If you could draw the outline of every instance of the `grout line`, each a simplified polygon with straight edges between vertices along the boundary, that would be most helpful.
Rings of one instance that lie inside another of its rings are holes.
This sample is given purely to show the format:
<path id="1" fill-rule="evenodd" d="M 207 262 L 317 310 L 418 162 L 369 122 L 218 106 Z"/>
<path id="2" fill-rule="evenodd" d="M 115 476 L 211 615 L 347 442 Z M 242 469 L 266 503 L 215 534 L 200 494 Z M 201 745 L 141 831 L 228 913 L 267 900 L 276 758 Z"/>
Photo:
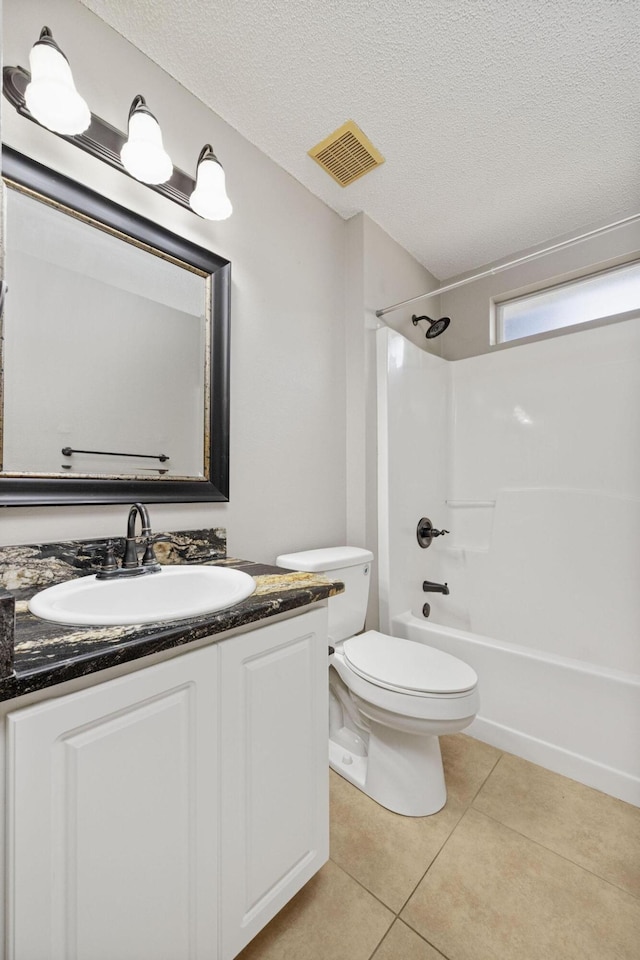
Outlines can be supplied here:
<path id="1" fill-rule="evenodd" d="M 495 762 L 467 805 L 464 807 L 460 816 L 456 822 L 422 875 L 403 904 L 399 913 L 398 918 L 419 886 L 433 866 L 439 857 L 467 812 L 471 807 L 480 792 L 504 755 L 501 751 Z"/>
<path id="2" fill-rule="evenodd" d="M 380 942 L 376 947 L 373 953 L 370 955 L 369 960 L 375 960 L 375 957 L 382 945 L 389 935 L 393 927 L 398 923 L 403 925 L 425 943 L 441 957 L 445 960 L 449 960 L 449 958 L 417 931 L 402 919 L 396 918 L 391 925 Z"/>
<path id="3" fill-rule="evenodd" d="M 394 919 L 380 941 L 374 949 L 372 953 L 369 958 L 369 960 L 374 960 L 375 956 L 384 942 L 387 938 L 392 928 L 395 924 L 397 922 L 397 918 Z"/>
<path id="4" fill-rule="evenodd" d="M 640 900 L 640 896 L 586 867 L 542 842 L 534 839 L 473 805 L 495 771 L 498 765 L 508 752 L 500 751 L 499 755 L 467 804 L 463 805 L 459 816 L 424 872 L 398 910 L 388 905 L 347 869 L 331 857 L 332 862 L 360 887 L 365 892 L 388 911 L 393 914 L 393 918 L 387 930 L 370 955 L 369 960 L 374 960 L 397 922 L 402 923 L 442 958 L 448 960 L 447 956 L 417 930 L 405 919 L 400 916 L 415 892 L 442 854 L 445 848 L 462 822 L 470 811 L 480 815 L 527 841 L 556 856 L 580 870 L 635 900 Z"/>
<path id="5" fill-rule="evenodd" d="M 505 752 L 503 751 L 496 760 L 491 769 L 478 788 L 469 803 L 467 809 L 471 808 L 480 793 L 496 769 L 498 765 L 505 755 Z"/>
<path id="6" fill-rule="evenodd" d="M 456 821 L 454 826 L 446 839 L 423 874 L 422 875 L 409 895 L 403 904 L 398 916 L 398 918 L 426 876 L 432 868 L 436 861 L 440 859 L 445 848 L 471 808 L 470 806 L 464 809 Z"/>
<path id="7" fill-rule="evenodd" d="M 455 832 L 468 810 L 468 808 L 465 808 L 436 853 L 424 872 L 419 879 L 411 891 L 409 895 L 403 904 L 398 914 L 398 918 L 406 906 L 415 893 L 417 889 L 442 853 L 445 847 Z"/>
<path id="8" fill-rule="evenodd" d="M 398 914 L 393 907 L 390 906 L 382 900 L 379 896 L 374 893 L 367 887 L 358 878 L 354 876 L 340 863 L 339 863 L 330 856 L 330 860 L 341 870 L 362 888 L 367 894 L 373 898 L 394 915 L 394 921 L 398 916 Z M 403 903 L 403 905 L 401 909 L 405 908 Z"/>
<path id="9" fill-rule="evenodd" d="M 367 893 L 388 910 L 394 913 L 396 919 L 400 919 L 400 915 L 424 878 L 439 857 L 448 842 L 480 791 L 505 753 L 501 752 L 489 772 L 468 804 L 464 806 L 461 813 L 424 872 L 419 878 L 407 897 L 397 911 L 374 893 L 345 867 L 330 856 L 332 861 Z M 353 790 L 359 790 L 352 784 Z"/>
<path id="10" fill-rule="evenodd" d="M 430 946 L 438 955 L 444 958 L 444 960 L 450 960 L 450 958 L 445 954 L 437 947 L 423 935 L 416 930 L 405 920 L 398 919 L 400 920 L 398 922 L 404 923 L 406 927 L 417 936 L 424 942 Z"/>
<path id="11" fill-rule="evenodd" d="M 548 846 L 544 843 L 529 836 L 503 822 L 496 817 L 489 814 L 484 811 L 474 807 L 474 812 L 505 828 L 507 830 L 548 852 L 579 869 L 636 900 L 640 901 L 640 894 L 635 894 L 619 884 L 604 877 L 597 873 L 593 870 Z"/>

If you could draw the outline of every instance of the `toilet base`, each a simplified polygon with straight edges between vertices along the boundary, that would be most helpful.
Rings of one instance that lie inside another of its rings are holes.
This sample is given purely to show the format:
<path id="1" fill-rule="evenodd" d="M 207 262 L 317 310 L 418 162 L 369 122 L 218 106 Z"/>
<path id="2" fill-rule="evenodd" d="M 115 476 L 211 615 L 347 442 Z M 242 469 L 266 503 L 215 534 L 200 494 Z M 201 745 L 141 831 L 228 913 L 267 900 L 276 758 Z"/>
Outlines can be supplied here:
<path id="1" fill-rule="evenodd" d="M 368 758 L 364 756 L 357 756 L 347 749 L 329 739 L 329 766 L 338 774 L 364 792 L 365 786 Z"/>
<path id="2" fill-rule="evenodd" d="M 438 736 L 417 736 L 394 730 L 376 723 L 372 723 L 368 747 L 368 756 L 358 756 L 334 741 L 329 739 L 329 762 L 332 769 L 385 808 L 404 816 L 427 816 L 438 812 L 446 803 L 446 790 Z"/>

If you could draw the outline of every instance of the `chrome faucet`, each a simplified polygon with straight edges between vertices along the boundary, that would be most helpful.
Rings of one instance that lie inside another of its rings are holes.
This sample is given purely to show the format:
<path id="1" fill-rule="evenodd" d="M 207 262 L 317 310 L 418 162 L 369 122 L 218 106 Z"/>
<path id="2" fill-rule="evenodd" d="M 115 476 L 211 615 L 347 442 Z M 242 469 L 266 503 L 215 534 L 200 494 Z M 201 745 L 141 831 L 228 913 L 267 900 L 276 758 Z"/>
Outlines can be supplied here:
<path id="1" fill-rule="evenodd" d="M 449 589 L 447 583 L 441 584 L 425 580 L 422 588 L 424 592 L 434 592 L 441 593 L 444 595 L 449 595 Z"/>
<path id="2" fill-rule="evenodd" d="M 127 535 L 125 541 L 125 551 L 121 566 L 119 568 L 115 557 L 113 541 L 108 541 L 105 559 L 100 570 L 96 575 L 97 579 L 109 579 L 142 575 L 159 572 L 161 567 L 156 558 L 153 547 L 153 537 L 148 510 L 143 503 L 134 503 L 130 508 L 127 524 Z M 138 556 L 137 543 L 139 539 L 143 540 L 146 547 L 141 562 Z M 141 533 L 139 538 L 135 535 L 136 520 L 139 515 L 141 524 Z"/>

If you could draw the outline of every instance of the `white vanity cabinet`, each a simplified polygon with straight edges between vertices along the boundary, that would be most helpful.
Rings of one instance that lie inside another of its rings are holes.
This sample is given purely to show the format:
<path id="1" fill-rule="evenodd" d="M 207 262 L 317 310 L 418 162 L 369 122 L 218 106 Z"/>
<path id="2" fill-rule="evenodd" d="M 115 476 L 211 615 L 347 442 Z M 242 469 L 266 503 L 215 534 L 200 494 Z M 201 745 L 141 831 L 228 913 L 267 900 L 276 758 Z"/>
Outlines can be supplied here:
<path id="1" fill-rule="evenodd" d="M 328 859 L 328 696 L 325 610 L 286 622 L 257 630 L 220 645 L 221 715 L 224 721 L 221 743 L 221 958 L 231 960 Z"/>
<path id="2" fill-rule="evenodd" d="M 7 830 L 7 960 L 231 960 L 328 858 L 326 651 L 326 609 L 320 608 L 176 655 L 150 666 L 132 663 L 132 672 L 82 690 L 11 711 L 6 718 Z"/>
<path id="3" fill-rule="evenodd" d="M 212 645 L 105 683 L 10 713 L 7 720 L 9 960 L 133 960 L 210 958 L 216 938 L 217 826 L 217 734 L 218 650 Z"/>

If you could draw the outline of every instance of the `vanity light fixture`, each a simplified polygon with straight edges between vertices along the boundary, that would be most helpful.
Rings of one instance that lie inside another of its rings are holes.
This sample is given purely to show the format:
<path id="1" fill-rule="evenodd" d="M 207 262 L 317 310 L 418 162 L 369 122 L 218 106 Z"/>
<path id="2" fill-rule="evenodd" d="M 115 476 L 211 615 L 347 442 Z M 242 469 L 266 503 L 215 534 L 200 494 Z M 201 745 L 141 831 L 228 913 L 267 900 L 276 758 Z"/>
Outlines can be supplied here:
<path id="1" fill-rule="evenodd" d="M 231 215 L 233 209 L 226 191 L 224 171 L 210 144 L 206 144 L 201 151 L 198 160 L 196 176 L 196 187 L 190 197 L 190 204 L 193 211 L 204 219 L 213 220 L 225 220 Z"/>
<path id="2" fill-rule="evenodd" d="M 49 28 L 45 25 L 41 31 L 40 38 L 33 46 L 29 55 L 31 74 L 31 80 L 25 91 L 25 101 L 29 110 L 38 122 L 52 131 L 67 136 L 83 133 L 90 125 L 91 115 L 88 105 L 76 90 L 68 60 L 55 41 Z"/>
<path id="3" fill-rule="evenodd" d="M 159 184 L 169 180 L 173 172 L 173 164 L 163 145 L 161 130 L 157 120 L 147 106 L 143 96 L 137 95 L 131 104 L 128 123 L 128 138 L 121 150 L 121 160 L 126 171 L 136 179 L 147 184 Z"/>
<path id="4" fill-rule="evenodd" d="M 232 214 L 232 206 L 226 191 L 224 170 L 208 143 L 201 152 L 198 161 L 196 179 L 174 166 L 163 145 L 160 127 L 141 94 L 135 97 L 129 110 L 128 136 L 93 113 L 76 90 L 67 59 L 53 39 L 51 30 L 45 26 L 30 54 L 31 73 L 19 66 L 3 66 L 3 93 L 19 115 L 49 130 L 98 159 L 143 183 L 151 189 L 208 220 L 224 220 Z"/>

